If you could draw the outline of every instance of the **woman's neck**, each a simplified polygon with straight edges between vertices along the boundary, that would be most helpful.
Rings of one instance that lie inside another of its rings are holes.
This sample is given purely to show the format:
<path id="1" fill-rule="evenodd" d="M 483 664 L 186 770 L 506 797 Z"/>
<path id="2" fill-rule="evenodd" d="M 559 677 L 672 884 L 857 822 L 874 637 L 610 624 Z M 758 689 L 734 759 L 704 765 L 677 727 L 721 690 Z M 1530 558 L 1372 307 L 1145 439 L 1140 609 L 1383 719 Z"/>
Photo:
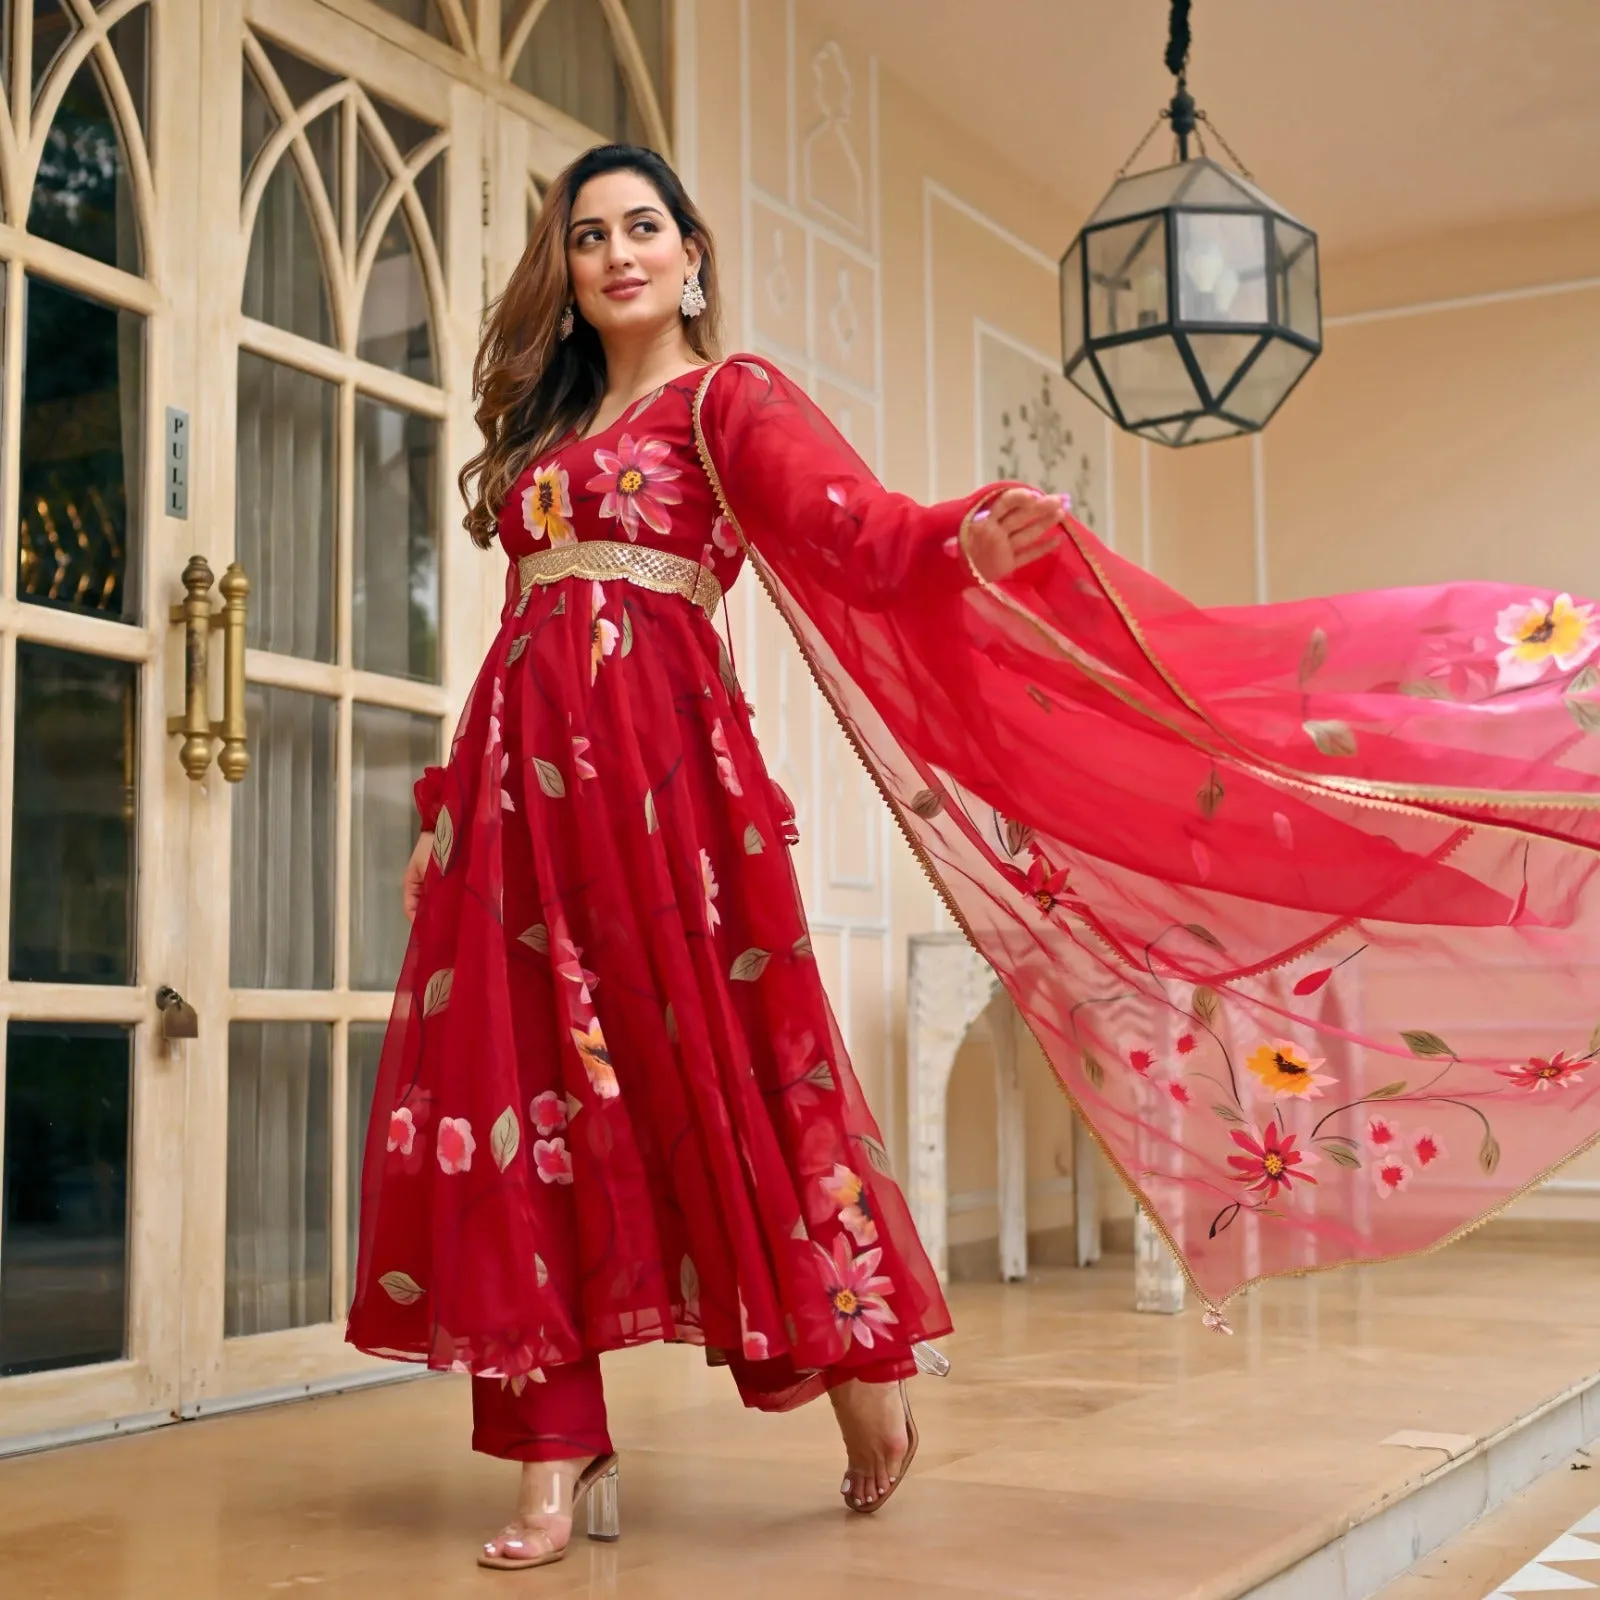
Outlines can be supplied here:
<path id="1" fill-rule="evenodd" d="M 641 341 L 611 341 L 604 344 L 607 379 L 605 394 L 600 407 L 601 415 L 622 406 L 700 365 L 700 361 L 685 337 L 680 323 L 675 322 Z"/>

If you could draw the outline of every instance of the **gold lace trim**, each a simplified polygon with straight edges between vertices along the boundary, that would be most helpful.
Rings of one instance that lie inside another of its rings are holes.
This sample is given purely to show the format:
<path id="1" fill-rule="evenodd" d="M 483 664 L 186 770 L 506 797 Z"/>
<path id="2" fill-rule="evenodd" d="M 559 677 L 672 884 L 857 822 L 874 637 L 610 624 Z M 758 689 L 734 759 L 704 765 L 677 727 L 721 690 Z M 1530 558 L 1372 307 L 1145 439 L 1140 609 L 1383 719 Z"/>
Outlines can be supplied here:
<path id="1" fill-rule="evenodd" d="M 657 593 L 678 595 L 701 609 L 711 619 L 722 602 L 722 587 L 710 569 L 686 558 L 646 546 L 619 542 L 582 540 L 562 544 L 518 558 L 517 565 L 521 596 L 525 598 L 535 586 L 547 586 L 575 577 L 603 582 L 624 581 Z"/>

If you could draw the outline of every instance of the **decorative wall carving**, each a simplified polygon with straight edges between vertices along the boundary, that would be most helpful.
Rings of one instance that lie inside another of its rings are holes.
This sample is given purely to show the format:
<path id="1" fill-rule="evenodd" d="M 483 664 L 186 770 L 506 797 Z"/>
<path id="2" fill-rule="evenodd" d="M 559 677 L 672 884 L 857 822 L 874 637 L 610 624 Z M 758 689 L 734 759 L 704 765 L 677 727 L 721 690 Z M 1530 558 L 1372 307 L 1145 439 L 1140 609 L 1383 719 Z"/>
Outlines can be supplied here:
<path id="1" fill-rule="evenodd" d="M 1108 471 L 1105 418 L 1060 376 L 1054 361 L 982 327 L 978 337 L 980 409 L 980 477 L 1016 479 L 1035 484 L 1049 492 L 1071 494 L 1076 517 L 1102 535 Z"/>
<path id="2" fill-rule="evenodd" d="M 815 118 L 802 142 L 803 190 L 806 205 L 858 235 L 867 234 L 867 188 L 863 167 L 855 147 L 853 126 L 854 82 L 843 48 L 831 39 L 815 52 L 811 60 L 812 108 Z"/>

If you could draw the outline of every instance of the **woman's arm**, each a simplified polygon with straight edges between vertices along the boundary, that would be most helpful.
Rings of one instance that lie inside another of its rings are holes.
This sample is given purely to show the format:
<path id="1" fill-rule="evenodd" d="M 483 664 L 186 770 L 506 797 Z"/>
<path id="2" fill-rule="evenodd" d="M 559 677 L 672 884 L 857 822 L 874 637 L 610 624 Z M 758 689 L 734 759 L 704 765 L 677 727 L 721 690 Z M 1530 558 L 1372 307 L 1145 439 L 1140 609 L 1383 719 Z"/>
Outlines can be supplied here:
<path id="1" fill-rule="evenodd" d="M 896 598 L 956 593 L 970 581 L 968 555 L 983 578 L 1002 578 L 1054 548 L 1063 503 L 1023 486 L 992 485 L 964 497 L 930 506 L 886 489 L 810 398 L 766 362 L 736 356 L 714 375 L 702 401 L 700 421 L 709 466 L 720 496 L 748 542 L 758 551 L 776 541 L 802 548 L 813 581 L 860 610 L 879 610 Z"/>

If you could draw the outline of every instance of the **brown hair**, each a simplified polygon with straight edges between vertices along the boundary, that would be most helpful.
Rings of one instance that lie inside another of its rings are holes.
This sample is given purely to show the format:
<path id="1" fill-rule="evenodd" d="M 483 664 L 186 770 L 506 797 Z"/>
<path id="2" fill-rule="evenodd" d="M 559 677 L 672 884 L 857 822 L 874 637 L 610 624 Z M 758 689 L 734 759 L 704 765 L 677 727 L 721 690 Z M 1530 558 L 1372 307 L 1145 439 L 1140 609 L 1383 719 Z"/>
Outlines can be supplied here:
<path id="1" fill-rule="evenodd" d="M 457 480 L 468 509 L 463 523 L 476 544 L 488 547 L 496 535 L 499 509 L 523 468 L 568 432 L 592 419 L 606 388 L 605 358 L 598 334 L 574 307 L 575 329 L 565 341 L 558 338 L 558 323 L 572 296 L 566 257 L 568 231 L 575 197 L 590 179 L 615 171 L 632 171 L 653 185 L 683 237 L 700 246 L 699 280 L 706 299 L 706 311 L 684 325 L 690 347 L 707 362 L 719 355 L 720 304 L 713 242 L 706 224 L 670 166 L 656 153 L 637 146 L 605 145 L 589 151 L 566 168 L 548 189 L 526 248 L 501 297 L 491 306 L 473 372 L 473 391 L 483 448 L 465 464 Z"/>

